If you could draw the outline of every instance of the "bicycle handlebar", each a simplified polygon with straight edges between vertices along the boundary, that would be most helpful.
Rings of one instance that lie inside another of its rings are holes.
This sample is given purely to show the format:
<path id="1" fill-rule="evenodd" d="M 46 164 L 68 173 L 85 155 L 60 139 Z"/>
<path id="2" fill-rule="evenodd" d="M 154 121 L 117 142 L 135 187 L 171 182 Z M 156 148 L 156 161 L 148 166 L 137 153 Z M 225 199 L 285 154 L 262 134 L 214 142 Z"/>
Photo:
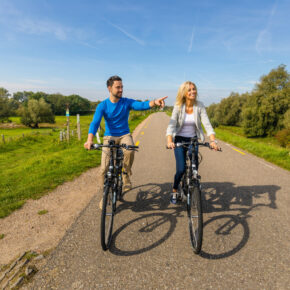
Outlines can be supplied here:
<path id="1" fill-rule="evenodd" d="M 197 143 L 187 142 L 182 142 L 180 143 L 176 143 L 176 147 L 184 146 L 195 145 L 193 144 L 200 146 L 208 147 L 209 149 L 213 149 L 210 147 L 210 143 L 208 142 L 203 143 L 195 142 Z M 217 151 L 221 151 L 220 152 L 223 150 L 220 148 L 219 147 Z M 172 149 L 167 147 L 169 146 L 166 146 L 166 149 Z"/>
<path id="2" fill-rule="evenodd" d="M 92 144 L 91 147 L 91 149 L 98 150 L 102 148 L 102 147 L 113 148 L 123 148 L 127 150 L 131 150 L 138 149 L 139 147 L 139 146 L 123 144 L 118 145 L 114 144 L 110 145 L 110 144 L 105 145 L 103 144 Z"/>

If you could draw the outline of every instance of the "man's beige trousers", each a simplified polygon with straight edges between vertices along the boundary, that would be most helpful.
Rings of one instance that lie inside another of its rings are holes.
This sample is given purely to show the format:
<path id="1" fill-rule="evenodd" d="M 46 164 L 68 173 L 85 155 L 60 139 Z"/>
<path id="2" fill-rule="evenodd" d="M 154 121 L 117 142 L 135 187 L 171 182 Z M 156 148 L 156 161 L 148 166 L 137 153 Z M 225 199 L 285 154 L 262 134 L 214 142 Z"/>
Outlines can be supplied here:
<path id="1" fill-rule="evenodd" d="M 116 144 L 119 144 L 134 145 L 132 137 L 130 133 L 119 137 L 109 136 L 104 136 L 103 139 L 103 144 L 106 145 L 109 143 L 109 140 L 114 140 Z M 108 170 L 109 164 L 110 149 L 105 147 L 102 149 L 101 170 L 101 177 L 100 181 L 102 185 L 103 184 L 105 175 L 106 174 Z M 127 172 L 128 176 L 132 174 L 131 169 L 134 159 L 134 151 L 128 150 L 123 149 L 124 156 L 123 165 L 124 171 Z M 125 183 L 124 186 L 126 185 Z"/>

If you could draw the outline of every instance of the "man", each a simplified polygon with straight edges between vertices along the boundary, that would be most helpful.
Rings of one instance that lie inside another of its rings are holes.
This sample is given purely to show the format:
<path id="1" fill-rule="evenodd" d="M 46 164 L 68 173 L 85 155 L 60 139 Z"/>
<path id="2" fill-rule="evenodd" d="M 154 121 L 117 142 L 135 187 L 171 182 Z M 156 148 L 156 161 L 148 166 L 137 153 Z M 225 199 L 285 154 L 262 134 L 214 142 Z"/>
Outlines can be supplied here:
<path id="1" fill-rule="evenodd" d="M 167 97 L 160 98 L 155 100 L 142 102 L 122 97 L 123 89 L 122 79 L 118 76 L 112 76 L 107 81 L 107 87 L 110 94 L 110 97 L 101 102 L 97 107 L 92 123 L 91 122 L 87 141 L 83 146 L 90 151 L 91 146 L 93 143 L 93 138 L 99 127 L 102 117 L 105 119 L 105 131 L 103 140 L 103 144 L 108 144 L 109 140 L 114 140 L 118 144 L 134 145 L 129 129 L 128 119 L 130 110 L 147 110 L 155 106 L 164 107 L 164 101 Z M 123 190 L 128 192 L 132 187 L 129 175 L 132 175 L 131 169 L 134 158 L 134 151 L 124 150 L 124 160 L 123 165 L 124 169 L 123 180 Z M 104 184 L 104 178 L 109 166 L 109 148 L 103 148 L 101 163 L 101 184 Z"/>

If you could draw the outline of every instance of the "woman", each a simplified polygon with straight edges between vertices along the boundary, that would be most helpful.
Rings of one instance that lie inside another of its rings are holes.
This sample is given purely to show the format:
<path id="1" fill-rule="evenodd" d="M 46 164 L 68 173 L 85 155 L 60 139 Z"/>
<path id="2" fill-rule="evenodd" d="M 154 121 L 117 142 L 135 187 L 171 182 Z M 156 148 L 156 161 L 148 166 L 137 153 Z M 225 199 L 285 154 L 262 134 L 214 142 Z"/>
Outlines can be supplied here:
<path id="1" fill-rule="evenodd" d="M 197 101 L 197 89 L 195 84 L 189 81 L 182 84 L 179 88 L 171 118 L 166 134 L 167 138 L 167 147 L 175 150 L 174 151 L 176 160 L 176 173 L 174 178 L 173 191 L 170 199 L 171 203 L 176 204 L 178 187 L 185 170 L 186 154 L 186 150 L 181 146 L 176 148 L 176 143 L 185 142 L 189 142 L 191 138 L 196 137 L 204 141 L 204 134 L 201 125 L 202 122 L 210 139 L 210 147 L 215 150 L 219 150 L 215 137 L 215 133 L 210 123 L 203 103 Z"/>

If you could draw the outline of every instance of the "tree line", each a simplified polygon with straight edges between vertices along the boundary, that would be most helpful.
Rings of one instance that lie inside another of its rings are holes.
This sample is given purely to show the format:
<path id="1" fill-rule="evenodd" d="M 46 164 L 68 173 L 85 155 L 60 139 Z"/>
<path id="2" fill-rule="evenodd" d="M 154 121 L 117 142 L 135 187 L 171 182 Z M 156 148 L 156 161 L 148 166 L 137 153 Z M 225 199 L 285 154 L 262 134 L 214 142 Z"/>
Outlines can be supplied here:
<path id="1" fill-rule="evenodd" d="M 94 111 L 99 102 L 92 102 L 87 99 L 75 94 L 67 96 L 58 93 L 56 94 L 49 94 L 42 92 L 33 92 L 29 91 L 17 92 L 12 95 L 4 88 L 0 88 L 0 122 L 9 122 L 9 117 L 14 116 L 21 116 L 21 123 L 27 126 L 37 128 L 39 123 L 54 123 L 55 121 L 54 115 L 65 115 L 67 107 L 71 115 L 80 114 L 84 115 Z"/>
<path id="2" fill-rule="evenodd" d="M 241 94 L 232 92 L 229 97 L 222 99 L 220 103 L 210 105 L 207 109 L 208 115 L 214 127 L 221 125 L 230 126 L 238 126 L 243 128 L 244 134 L 248 137 L 257 137 L 276 136 L 280 144 L 285 147 L 290 145 L 290 75 L 286 69 L 286 65 L 281 65 L 270 71 L 267 75 L 263 75 L 252 91 Z"/>

